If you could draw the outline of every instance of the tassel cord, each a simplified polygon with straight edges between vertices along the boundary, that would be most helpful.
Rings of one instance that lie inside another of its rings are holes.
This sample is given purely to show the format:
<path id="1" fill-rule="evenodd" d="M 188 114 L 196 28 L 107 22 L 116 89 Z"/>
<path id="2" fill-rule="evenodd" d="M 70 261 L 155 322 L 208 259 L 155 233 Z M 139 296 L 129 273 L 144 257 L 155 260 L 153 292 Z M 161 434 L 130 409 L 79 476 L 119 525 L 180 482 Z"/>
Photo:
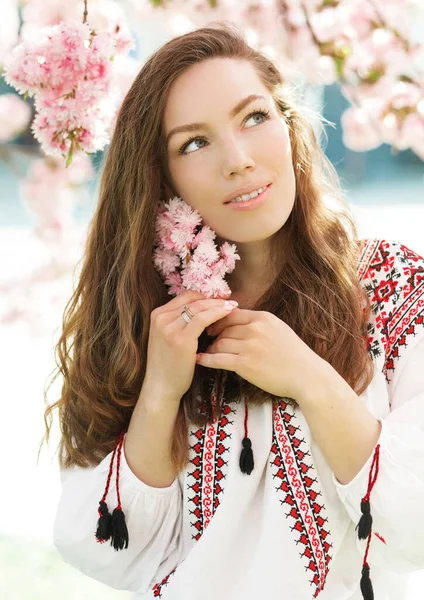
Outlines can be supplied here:
<path id="1" fill-rule="evenodd" d="M 362 515 L 359 522 L 356 527 L 359 539 L 366 539 L 369 535 L 372 529 L 372 518 L 370 508 L 370 495 L 378 477 L 379 469 L 379 453 L 380 445 L 377 445 L 375 451 L 371 467 L 369 473 L 367 491 L 361 502 L 361 509 Z"/>
<path id="2" fill-rule="evenodd" d="M 111 539 L 111 544 L 114 544 L 114 532 L 116 532 L 116 508 L 111 515 L 108 509 L 106 498 L 109 490 L 116 456 L 118 465 L 117 470 L 117 478 L 116 482 L 117 488 L 118 506 L 121 511 L 120 495 L 119 492 L 119 478 L 120 456 L 124 438 L 125 432 L 124 430 L 116 439 L 110 462 L 107 480 L 103 496 L 99 503 L 98 511 L 99 517 L 95 534 L 95 538 L 100 544 Z"/>
<path id="3" fill-rule="evenodd" d="M 112 514 L 111 521 L 111 546 L 113 546 L 116 551 L 128 548 L 129 536 L 124 514 L 122 509 L 119 486 L 119 480 L 121 456 L 122 449 L 124 441 L 124 431 L 119 439 L 117 454 L 116 483 L 116 490 L 118 503 Z"/>
<path id="4" fill-rule="evenodd" d="M 117 438 L 115 442 L 114 448 L 111 459 L 109 467 L 109 469 L 107 481 L 104 493 L 101 502 L 105 503 L 106 499 L 109 489 L 113 471 L 113 467 L 116 455 L 121 441 L 121 436 L 123 440 L 123 433 L 121 433 Z"/>
<path id="5" fill-rule="evenodd" d="M 368 538 L 362 568 L 362 574 L 360 582 L 360 588 L 364 600 L 374 600 L 374 594 L 372 584 L 370 577 L 370 568 L 367 561 L 372 535 L 372 519 L 370 505 L 370 495 L 378 477 L 379 469 L 379 456 L 380 446 L 379 443 L 376 447 L 371 467 L 369 472 L 367 492 L 361 501 L 361 508 L 362 516 L 357 526 L 359 539 L 364 539 Z"/>
<path id="6" fill-rule="evenodd" d="M 254 467 L 254 460 L 252 446 L 250 438 L 248 436 L 248 406 L 246 401 L 245 404 L 244 432 L 245 435 L 241 443 L 243 447 L 241 452 L 239 461 L 239 465 L 241 472 L 250 475 Z"/>
<path id="7" fill-rule="evenodd" d="M 121 503 L 120 493 L 119 488 L 119 477 L 121 458 L 121 453 L 124 441 L 124 434 L 121 434 L 120 439 L 118 446 L 117 460 L 116 479 L 116 490 L 118 503 L 117 505 L 117 509 L 122 510 Z"/>

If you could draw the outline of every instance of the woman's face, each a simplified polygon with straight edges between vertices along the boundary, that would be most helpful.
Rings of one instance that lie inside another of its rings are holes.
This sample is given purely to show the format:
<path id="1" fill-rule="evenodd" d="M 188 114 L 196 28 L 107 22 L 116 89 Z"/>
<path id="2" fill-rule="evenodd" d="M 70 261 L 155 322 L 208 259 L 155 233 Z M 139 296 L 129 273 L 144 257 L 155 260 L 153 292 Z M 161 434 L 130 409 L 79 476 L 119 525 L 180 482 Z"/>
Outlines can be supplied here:
<path id="1" fill-rule="evenodd" d="M 276 107 L 270 94 L 249 62 L 225 58 L 217 58 L 201 62 L 191 67 L 173 83 L 165 108 L 164 121 L 169 172 L 176 194 L 199 212 L 205 224 L 215 231 L 219 239 L 242 243 L 264 240 L 271 236 L 285 224 L 292 210 L 295 197 L 295 181 L 288 128 L 284 119 Z M 224 203 L 229 196 L 239 195 L 239 188 L 246 186 L 261 187 L 268 183 L 272 184 L 268 199 L 263 205 L 248 211 L 235 210 Z M 173 129 L 201 122 L 199 127 L 169 135 Z M 243 102 L 250 95 L 259 96 L 249 102 Z M 240 108 L 235 114 L 234 108 L 241 103 Z"/>

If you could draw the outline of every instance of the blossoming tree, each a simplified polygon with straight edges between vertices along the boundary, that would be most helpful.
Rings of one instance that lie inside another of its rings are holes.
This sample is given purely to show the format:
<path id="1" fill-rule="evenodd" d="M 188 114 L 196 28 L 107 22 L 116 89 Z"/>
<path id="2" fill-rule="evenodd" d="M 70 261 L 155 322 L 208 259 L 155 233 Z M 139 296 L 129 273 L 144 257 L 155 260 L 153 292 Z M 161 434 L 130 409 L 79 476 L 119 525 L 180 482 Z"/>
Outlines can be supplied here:
<path id="1" fill-rule="evenodd" d="M 169 38 L 214 21 L 227 20 L 235 22 L 245 31 L 249 43 L 271 57 L 278 64 L 287 81 L 303 79 L 311 85 L 329 85 L 337 81 L 350 105 L 341 118 L 344 145 L 356 151 L 370 150 L 386 142 L 395 150 L 411 149 L 424 161 L 424 44 L 420 34 L 424 27 L 424 8 L 422 0 L 320 0 L 121 0 L 81 0 L 67 4 L 61 0 L 2 0 L 2 19 L 0 23 L 0 67 L 4 80 L 19 93 L 0 96 L 0 159 L 10 157 L 11 152 L 23 148 L 12 142 L 18 134 L 30 130 L 38 145 L 37 157 L 20 183 L 21 198 L 36 217 L 36 235 L 51 245 L 56 263 L 66 254 L 55 250 L 68 246 L 73 226 L 72 209 L 81 193 L 81 185 L 93 176 L 90 156 L 106 147 L 110 139 L 119 105 L 142 64 L 136 53 L 135 39 L 143 40 L 145 19 L 160 17 Z M 46 181 L 49 187 L 51 202 L 46 199 Z"/>

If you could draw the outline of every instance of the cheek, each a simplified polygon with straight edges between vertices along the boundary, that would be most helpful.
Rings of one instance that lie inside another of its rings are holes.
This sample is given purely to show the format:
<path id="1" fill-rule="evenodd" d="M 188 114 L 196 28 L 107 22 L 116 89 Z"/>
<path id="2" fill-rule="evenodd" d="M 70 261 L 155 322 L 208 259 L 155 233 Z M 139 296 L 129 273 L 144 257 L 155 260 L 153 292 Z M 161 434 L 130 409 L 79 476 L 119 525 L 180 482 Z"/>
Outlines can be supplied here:
<path id="1" fill-rule="evenodd" d="M 271 131 L 267 141 L 266 147 L 264 149 L 270 161 L 281 167 L 285 165 L 292 165 L 291 147 L 290 140 L 286 126 L 280 128 L 276 128 Z"/>
<path id="2" fill-rule="evenodd" d="M 216 231 L 220 220 L 222 207 L 216 204 L 216 195 L 210 183 L 216 176 L 207 160 L 191 161 L 189 156 L 187 161 L 183 160 L 177 161 L 178 164 L 173 165 L 171 173 L 178 195 L 194 209 L 198 211 L 202 218 L 203 224 Z"/>
<path id="3" fill-rule="evenodd" d="M 276 132 L 271 136 L 267 150 L 267 163 L 279 176 L 280 181 L 284 184 L 286 194 L 294 196 L 296 184 L 292 158 L 291 145 L 288 133 L 279 131 L 281 132 Z"/>
<path id="4" fill-rule="evenodd" d="M 209 192 L 210 194 L 210 183 L 212 175 L 208 172 L 211 171 L 210 161 L 206 160 L 200 160 L 204 157 L 192 157 L 182 158 L 176 161 L 172 168 L 172 177 L 175 184 L 176 188 L 183 199 L 192 205 L 191 198 L 196 198 L 197 202 Z M 197 206 L 192 206 L 197 209 Z"/>

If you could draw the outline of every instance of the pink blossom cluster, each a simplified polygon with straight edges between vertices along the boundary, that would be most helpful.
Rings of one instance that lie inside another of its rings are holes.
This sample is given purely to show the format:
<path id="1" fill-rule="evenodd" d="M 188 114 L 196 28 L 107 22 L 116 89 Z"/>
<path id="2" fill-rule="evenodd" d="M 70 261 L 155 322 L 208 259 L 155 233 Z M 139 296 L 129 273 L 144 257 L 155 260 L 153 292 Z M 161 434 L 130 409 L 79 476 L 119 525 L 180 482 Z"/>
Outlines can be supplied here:
<path id="1" fill-rule="evenodd" d="M 63 2 L 63 0 L 26 0 L 25 4 L 22 9 L 23 24 L 20 32 L 23 39 L 37 38 L 41 27 L 57 25 L 63 22 L 69 24 L 77 24 L 81 22 L 84 10 L 84 0 L 77 0 L 70 2 Z M 89 0 L 88 5 L 87 22 L 91 30 L 106 32 L 113 34 L 118 53 L 125 52 L 131 39 L 130 33 L 124 9 L 121 2 L 114 0 Z"/>
<path id="2" fill-rule="evenodd" d="M 32 125 L 32 131 L 46 154 L 67 156 L 67 165 L 71 162 L 73 153 L 77 151 L 91 153 L 102 150 L 109 141 L 109 127 L 117 107 L 117 95 L 111 86 L 112 76 L 112 62 L 115 55 L 129 50 L 132 46 L 131 37 L 125 41 L 109 32 L 94 32 L 87 23 L 61 23 L 40 29 L 38 37 L 24 40 L 14 50 L 7 63 L 4 76 L 7 82 L 20 92 L 34 97 L 36 116 Z"/>
<path id="3" fill-rule="evenodd" d="M 167 15 L 167 24 L 173 36 L 217 20 L 231 20 L 241 26 L 249 43 L 268 55 L 277 62 L 285 77 L 290 80 L 305 80 L 311 83 L 328 85 L 340 80 L 343 94 L 353 103 L 342 118 L 345 145 L 354 150 L 368 150 L 387 142 L 398 149 L 410 148 L 424 159 L 424 122 L 423 109 L 424 87 L 424 45 L 422 35 L 424 24 L 424 5 L 421 0 L 310 0 L 217 0 L 214 6 L 207 0 L 168 0 L 160 2 L 156 0 L 152 4 Z"/>
<path id="4" fill-rule="evenodd" d="M 0 95 L 0 143 L 4 143 L 11 140 L 21 133 L 26 130 L 31 118 L 31 107 L 15 94 L 8 93 L 6 94 Z"/>
<path id="5" fill-rule="evenodd" d="M 424 18 L 424 7 L 419 8 L 415 1 L 409 0 L 402 3 L 392 0 L 357 0 L 353 2 L 344 0 L 339 1 L 308 3 L 309 14 L 304 11 L 304 17 L 311 41 L 317 48 L 321 55 L 331 57 L 337 75 L 342 85 L 342 92 L 352 105 L 342 116 L 343 139 L 346 146 L 357 151 L 374 149 L 382 143 L 387 143 L 399 150 L 410 148 L 424 160 L 424 88 L 423 41 L 414 37 L 414 16 L 420 12 Z"/>
<path id="6" fill-rule="evenodd" d="M 141 61 L 126 54 L 128 48 L 132 47 L 131 36 L 123 4 L 114 0 L 90 0 L 88 7 L 87 22 L 92 30 L 106 32 L 113 36 L 118 52 L 109 66 L 111 75 L 111 90 L 113 90 L 114 103 L 119 106 L 142 65 Z M 21 32 L 22 39 L 31 39 L 38 38 L 40 27 L 57 25 L 62 22 L 69 24 L 73 23 L 80 24 L 84 6 L 83 0 L 67 3 L 62 0 L 27 0 L 22 10 L 23 22 Z M 108 131 L 110 135 L 114 127 L 117 113 L 116 111 Z M 144 0 L 147 4 L 149 0 Z"/>
<path id="7" fill-rule="evenodd" d="M 33 161 L 26 175 L 20 182 L 19 189 L 21 197 L 25 205 L 35 220 L 36 225 L 35 230 L 36 235 L 44 241 L 50 243 L 59 243 L 64 251 L 63 244 L 64 238 L 74 227 L 74 209 L 76 204 L 84 199 L 83 191 L 81 186 L 94 176 L 94 170 L 91 163 L 91 159 L 85 154 L 81 153 L 73 159 L 73 163 L 66 168 L 62 160 L 52 157 L 46 157 Z"/>
<path id="8" fill-rule="evenodd" d="M 198 212 L 180 198 L 175 197 L 159 207 L 156 223 L 156 237 L 153 258 L 154 265 L 163 278 L 165 283 L 169 287 L 168 294 L 173 295 L 178 295 L 187 290 L 199 291 L 207 297 L 219 298 L 231 291 L 224 277 L 226 273 L 230 273 L 235 269 L 235 260 L 240 260 L 240 256 L 236 252 L 236 246 L 227 242 L 223 243 L 218 250 L 214 242 L 216 235 L 207 225 L 201 225 L 202 219 Z"/>
<path id="9" fill-rule="evenodd" d="M 377 83 L 373 85 L 371 90 L 367 90 L 365 85 L 357 89 L 352 86 L 345 86 L 344 92 L 347 97 L 358 100 L 358 93 L 360 104 L 349 108 L 342 114 L 343 139 L 345 146 L 357 151 L 374 149 L 383 142 L 389 144 L 396 150 L 412 149 L 424 161 L 424 93 L 415 83 L 401 80 L 394 82 L 388 77 L 382 77 Z"/>

